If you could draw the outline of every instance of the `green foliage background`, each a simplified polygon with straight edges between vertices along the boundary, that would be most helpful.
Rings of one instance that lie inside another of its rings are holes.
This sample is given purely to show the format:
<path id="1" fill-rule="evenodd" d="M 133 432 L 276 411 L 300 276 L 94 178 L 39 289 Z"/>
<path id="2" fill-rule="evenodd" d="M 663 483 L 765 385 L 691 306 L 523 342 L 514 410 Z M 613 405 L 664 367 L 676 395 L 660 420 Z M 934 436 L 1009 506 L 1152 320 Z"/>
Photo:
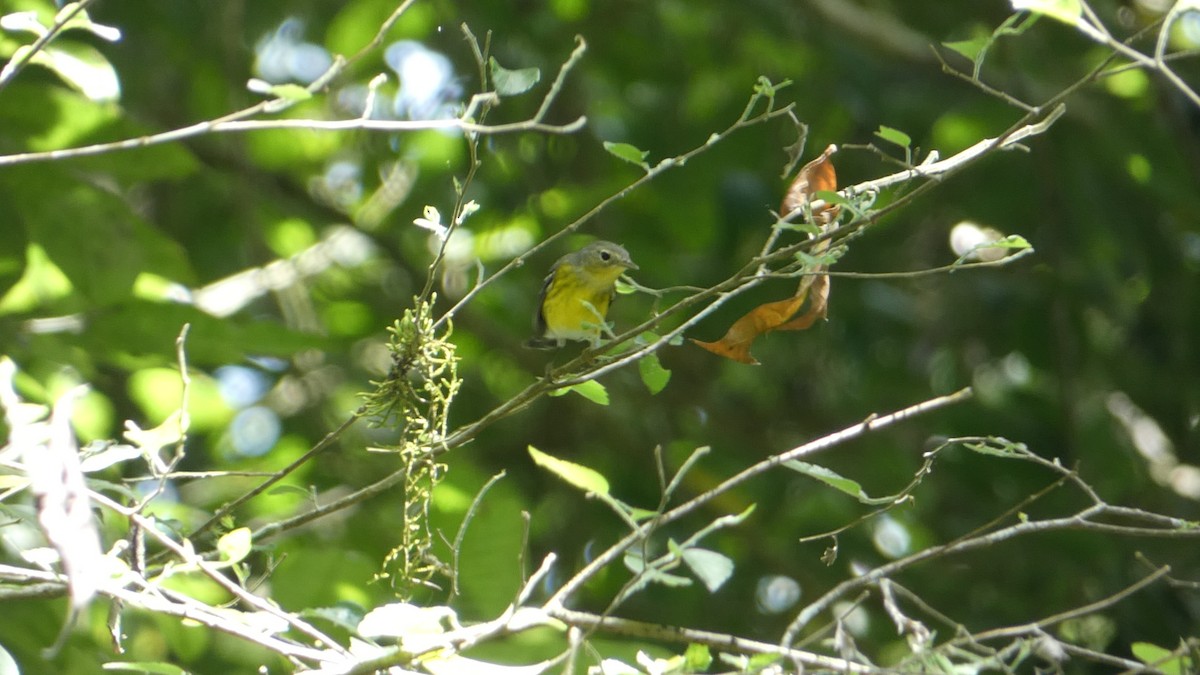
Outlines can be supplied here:
<path id="1" fill-rule="evenodd" d="M 1038 253 L 1011 267 L 908 279 L 834 278 L 829 320 L 807 332 L 768 335 L 754 349 L 762 367 L 731 364 L 687 344 L 660 353 L 673 378 L 662 394 L 650 395 L 631 368 L 604 378 L 612 403 L 602 407 L 574 395 L 542 399 L 447 457 L 448 477 L 435 495 L 434 524 L 451 540 L 479 486 L 500 470 L 508 474 L 488 495 L 464 539 L 459 612 L 466 619 L 492 618 L 511 601 L 521 577 L 550 550 L 561 556 L 551 587 L 624 531 L 606 510 L 532 465 L 527 444 L 602 471 L 620 499 L 651 509 L 659 498 L 652 451 L 657 444 L 675 467 L 698 445 L 714 448 L 683 488 L 693 495 L 751 463 L 867 417 L 973 384 L 976 400 L 867 438 L 815 459 L 880 495 L 901 489 L 940 436 L 999 434 L 1072 466 L 1109 501 L 1199 519 L 1197 501 L 1159 483 L 1113 409 L 1126 398 L 1157 424 L 1183 464 L 1200 464 L 1200 189 L 1200 114 L 1167 85 L 1132 69 L 1080 90 L 1052 130 L 1018 151 L 996 154 L 866 232 L 835 269 L 867 273 L 917 270 L 951 263 L 948 230 L 964 218 L 1026 237 Z M 178 143 L 70 160 L 0 167 L 0 350 L 19 363 L 23 395 L 46 402 L 80 380 L 93 385 L 76 422 L 82 441 L 119 437 L 126 418 L 153 427 L 178 404 L 174 338 L 188 321 L 187 355 L 196 372 L 186 470 L 276 470 L 297 457 L 359 407 L 358 395 L 386 373 L 385 331 L 424 283 L 431 237 L 411 224 L 429 204 L 448 214 L 470 158 L 454 134 L 268 131 L 204 135 Z M 550 117 L 556 123 L 587 115 L 586 129 L 567 137 L 520 134 L 488 137 L 468 196 L 483 206 L 466 224 L 474 238 L 438 282 L 442 310 L 474 281 L 474 258 L 490 271 L 635 179 L 639 170 L 603 151 L 602 141 L 631 143 L 657 160 L 693 148 L 738 117 L 758 76 L 794 82 L 780 94 L 810 128 L 806 159 L 828 144 L 870 144 L 880 124 L 906 131 L 917 147 L 948 155 L 1007 128 L 1020 111 L 941 71 L 937 44 L 985 35 L 1008 16 L 1005 2 L 608 2 L 556 0 L 548 3 L 416 2 L 384 41 L 415 40 L 449 57 L 462 90 L 475 91 L 478 76 L 459 24 L 491 37 L 493 56 L 507 68 L 540 67 L 544 78 L 536 93 L 504 101 L 488 122 L 522 120 L 581 35 L 589 47 Z M 290 17 L 302 21 L 302 39 L 339 54 L 357 53 L 396 5 L 392 0 L 100 3 L 91 15 L 124 32 L 118 43 L 71 36 L 100 50 L 121 77 L 120 101 L 92 102 L 35 65 L 0 93 L 0 155 L 71 147 L 184 127 L 252 104 L 256 44 Z M 598 236 L 628 248 L 645 286 L 710 285 L 726 277 L 760 248 L 787 182 L 780 176 L 795 129 L 782 122 L 746 130 L 607 209 L 566 244 L 487 288 L 453 325 L 465 386 L 452 412 L 452 426 L 474 420 L 565 357 L 523 350 L 541 277 L 556 256 Z M 738 563 L 733 579 L 719 591 L 654 588 L 618 613 L 773 641 L 791 616 L 760 611 L 754 589 L 769 574 L 795 578 L 809 601 L 849 574 L 850 565 L 885 562 L 869 524 L 843 534 L 832 567 L 819 560 L 829 540 L 800 544 L 798 538 L 842 526 L 866 508 L 797 474 L 779 471 L 718 503 L 724 514 L 758 504 L 751 519 L 709 542 Z M 1189 578 L 1200 576 L 1196 547 L 1076 533 L 1023 540 L 914 569 L 899 579 L 969 629 L 1029 621 L 1112 594 L 1147 573 L 1135 550 Z M 272 595 L 291 611 L 347 603 L 369 608 L 393 598 L 386 583 L 369 583 L 394 541 L 402 497 L 386 495 L 273 542 Z M 166 281 L 194 289 L 304 249 L 337 225 L 350 224 L 397 159 L 415 176 L 407 197 L 376 226 L 356 225 L 372 244 L 365 259 L 337 265 L 222 318 L 162 298 Z M 978 527 L 1052 480 L 1029 468 L 959 451 L 947 453 L 910 504 L 890 513 L 914 547 L 952 540 Z M 1029 103 L 1040 102 L 1081 76 L 1107 55 L 1064 26 L 1045 20 L 991 48 L 982 74 L 987 83 Z M 362 425 L 284 483 L 302 489 L 261 496 L 236 518 L 265 523 L 307 507 L 309 486 L 323 497 L 359 487 L 398 467 L 392 455 L 367 453 L 395 433 Z M 107 651 L 101 606 L 54 664 L 37 658 L 61 622 L 61 607 L 25 601 L 0 607 L 0 642 L 28 672 L 96 672 Z M 136 616 L 126 621 L 130 659 L 176 661 L 197 672 L 234 672 L 258 663 L 262 653 L 166 619 Z M 1198 625 L 1197 596 L 1157 584 L 1108 613 L 1094 646 L 1127 656 L 1135 640 L 1171 646 Z M 228 431 L 240 409 L 220 394 L 216 373 L 232 364 L 258 370 L 273 386 L 262 402 L 282 422 L 278 443 L 260 457 L 238 454 Z M 258 481 L 227 479 L 176 482 L 158 512 L 191 525 Z M 732 302 L 689 335 L 711 341 L 751 306 L 787 296 L 791 283 L 778 281 Z M 845 149 L 834 158 L 843 185 L 890 173 L 895 167 L 866 150 Z M 1102 19 L 1127 34 L 1154 18 L 1141 4 L 1097 2 Z M 886 617 L 873 607 L 860 643 L 884 650 L 898 638 Z M 284 114 L 300 118 L 346 117 L 333 95 L 301 103 Z M 623 295 L 612 314 L 619 327 L 648 317 L 652 298 Z M 376 49 L 332 87 L 335 93 L 387 69 Z M 587 590 L 598 611 L 626 578 L 616 568 Z M 360 168 L 350 185 L 322 186 L 321 178 L 340 159 Z M 38 319 L 77 316 L 80 329 L 47 333 Z M 50 11 L 46 2 L 7 0 L 0 9 Z M 1082 503 L 1057 495 L 1036 512 L 1075 509 Z M 550 648 L 531 640 L 518 646 L 521 660 Z M 0 53 L 7 57 L 22 40 L 0 33 Z M 523 550 L 521 510 L 530 513 L 529 547 Z M 423 602 L 446 602 L 445 589 L 429 591 Z M 943 49 L 947 61 L 969 72 L 970 64 Z"/>

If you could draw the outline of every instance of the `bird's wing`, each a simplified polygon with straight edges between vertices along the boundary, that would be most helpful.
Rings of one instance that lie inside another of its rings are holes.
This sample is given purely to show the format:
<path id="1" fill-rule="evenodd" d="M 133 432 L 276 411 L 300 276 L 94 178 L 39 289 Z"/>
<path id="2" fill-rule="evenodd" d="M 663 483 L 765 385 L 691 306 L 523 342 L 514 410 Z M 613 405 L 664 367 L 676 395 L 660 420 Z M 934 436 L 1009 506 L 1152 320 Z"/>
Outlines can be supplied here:
<path id="1" fill-rule="evenodd" d="M 550 286 L 557 272 L 559 265 L 556 263 L 545 278 L 538 296 L 534 318 L 534 336 L 539 337 L 544 336 L 548 328 L 543 309 L 544 303 Z"/>

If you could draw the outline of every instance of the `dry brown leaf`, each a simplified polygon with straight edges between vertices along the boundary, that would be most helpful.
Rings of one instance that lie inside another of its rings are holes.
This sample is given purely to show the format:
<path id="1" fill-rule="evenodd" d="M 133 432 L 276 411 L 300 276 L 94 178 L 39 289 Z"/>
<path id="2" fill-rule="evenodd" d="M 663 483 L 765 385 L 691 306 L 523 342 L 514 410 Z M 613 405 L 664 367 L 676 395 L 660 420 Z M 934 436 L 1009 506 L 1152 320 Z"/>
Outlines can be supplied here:
<path id="1" fill-rule="evenodd" d="M 803 283 L 796 296 L 803 298 L 804 294 L 808 293 L 811 300 L 809 307 L 804 313 L 775 328 L 775 330 L 788 331 L 806 330 L 818 320 L 826 317 L 827 311 L 830 284 L 828 275 L 823 274 L 813 277 L 806 277 L 805 281 L 812 281 L 808 284 Z"/>
<path id="2" fill-rule="evenodd" d="M 767 303 L 759 306 L 736 321 L 722 338 L 715 342 L 706 342 L 693 339 L 692 342 L 713 353 L 743 363 L 757 366 L 759 362 L 750 355 L 749 348 L 758 336 L 776 329 L 787 322 L 798 310 L 805 297 L 794 297 L 785 300 Z"/>
<path id="3" fill-rule="evenodd" d="M 719 341 L 709 342 L 692 339 L 693 343 L 715 354 L 742 363 L 754 365 L 760 364 L 750 353 L 750 347 L 759 336 L 772 331 L 793 331 L 809 329 L 817 320 L 826 317 L 831 281 L 826 273 L 803 277 L 795 294 L 790 298 L 761 305 L 737 320 Z M 789 188 L 784 198 L 781 213 L 786 216 L 809 202 L 816 191 L 837 191 L 836 172 L 829 158 L 838 148 L 831 144 L 821 155 L 804 166 Z M 815 210 L 812 215 L 815 223 L 824 229 L 837 219 L 839 206 L 826 204 Z M 815 247 L 816 252 L 824 250 L 829 244 L 826 240 Z M 807 299 L 811 299 L 807 311 L 797 314 Z"/>
<path id="4" fill-rule="evenodd" d="M 790 185 L 783 200 L 780 213 L 785 216 L 801 208 L 811 200 L 813 194 L 819 191 L 837 191 L 836 172 L 830 158 L 837 150 L 837 145 L 830 144 L 822 154 L 804 166 Z M 814 211 L 813 215 L 817 225 L 828 225 L 837 218 L 840 206 L 826 204 Z"/>

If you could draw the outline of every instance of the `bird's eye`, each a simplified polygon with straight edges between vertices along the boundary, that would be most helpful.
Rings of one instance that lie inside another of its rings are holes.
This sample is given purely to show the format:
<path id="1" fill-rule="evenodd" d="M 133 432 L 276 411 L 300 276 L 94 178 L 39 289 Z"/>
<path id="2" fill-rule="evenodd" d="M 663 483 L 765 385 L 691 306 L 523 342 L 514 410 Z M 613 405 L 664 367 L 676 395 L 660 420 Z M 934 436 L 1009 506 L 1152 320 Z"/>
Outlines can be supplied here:
<path id="1" fill-rule="evenodd" d="M 599 254 L 600 259 L 605 262 L 611 261 L 612 255 L 610 252 L 606 250 L 602 250 Z"/>

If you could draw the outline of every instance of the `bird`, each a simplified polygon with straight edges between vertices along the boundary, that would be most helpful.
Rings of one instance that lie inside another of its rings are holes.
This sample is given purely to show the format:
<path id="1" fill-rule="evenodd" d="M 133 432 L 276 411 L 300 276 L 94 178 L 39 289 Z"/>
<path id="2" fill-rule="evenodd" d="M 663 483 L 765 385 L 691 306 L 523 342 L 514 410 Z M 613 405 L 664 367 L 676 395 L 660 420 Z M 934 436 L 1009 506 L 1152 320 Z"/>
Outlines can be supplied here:
<path id="1" fill-rule="evenodd" d="M 568 340 L 589 342 L 593 349 L 598 346 L 609 307 L 614 296 L 616 280 L 626 271 L 639 269 L 625 248 L 609 241 L 595 241 L 574 252 L 564 256 L 554 263 L 542 286 L 534 319 L 535 336 L 525 343 L 526 347 L 536 349 L 562 348 Z"/>

